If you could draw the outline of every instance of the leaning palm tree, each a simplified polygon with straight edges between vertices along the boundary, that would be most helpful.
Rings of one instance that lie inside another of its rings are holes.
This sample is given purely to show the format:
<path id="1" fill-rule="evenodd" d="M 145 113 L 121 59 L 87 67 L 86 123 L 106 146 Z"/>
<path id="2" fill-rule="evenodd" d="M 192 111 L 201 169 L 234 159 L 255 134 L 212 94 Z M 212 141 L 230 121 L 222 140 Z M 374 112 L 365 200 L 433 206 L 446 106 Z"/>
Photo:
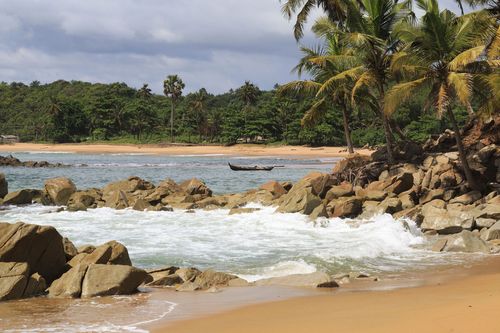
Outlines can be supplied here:
<path id="1" fill-rule="evenodd" d="M 173 128 L 175 108 L 177 102 L 182 95 L 182 90 L 186 87 L 182 80 L 178 75 L 169 75 L 164 82 L 164 94 L 171 99 L 170 127 L 170 131 L 171 141 L 172 143 L 174 141 L 174 137 Z"/>
<path id="2" fill-rule="evenodd" d="M 313 49 L 302 47 L 303 57 L 294 69 L 300 75 L 305 71 L 312 75 L 312 80 L 304 80 L 294 81 L 284 85 L 279 89 L 279 93 L 286 93 L 291 92 L 313 94 L 316 100 L 312 106 L 305 114 L 302 120 L 303 126 L 310 126 L 316 123 L 320 119 L 324 117 L 329 106 L 334 106 L 342 110 L 344 133 L 349 153 L 354 153 L 354 148 L 352 142 L 349 126 L 349 117 L 352 110 L 351 103 L 351 98 L 352 80 L 339 85 L 331 85 L 325 88 L 325 84 L 332 78 L 357 64 L 358 59 L 342 40 L 341 35 L 342 31 L 327 17 L 321 17 L 314 23 L 313 30 L 318 38 L 323 39 L 325 46 L 322 48 Z"/>
<path id="3" fill-rule="evenodd" d="M 496 80 L 497 84 L 499 75 L 498 68 L 499 62 L 497 57 L 489 59 L 486 43 L 490 41 L 495 32 L 494 28 L 494 19 L 485 12 L 478 12 L 459 17 L 447 10 L 440 12 L 437 0 L 417 0 L 418 6 L 425 11 L 425 15 L 421 18 L 420 26 L 416 27 L 408 25 L 401 28 L 400 35 L 408 44 L 398 53 L 394 56 L 391 68 L 410 81 L 394 85 L 388 92 L 385 99 L 385 114 L 392 114 L 399 105 L 413 96 L 417 90 L 424 89 L 429 92 L 429 100 L 432 101 L 439 116 L 446 113 L 452 125 L 461 163 L 469 186 L 474 189 L 481 189 L 473 175 L 467 160 L 460 133 L 453 111 L 454 104 L 458 102 L 470 110 L 473 96 L 474 83 L 481 82 L 482 93 L 491 97 L 498 93 L 499 86 L 493 88 L 490 84 Z M 484 107 L 496 107 L 492 104 L 486 103 Z"/>

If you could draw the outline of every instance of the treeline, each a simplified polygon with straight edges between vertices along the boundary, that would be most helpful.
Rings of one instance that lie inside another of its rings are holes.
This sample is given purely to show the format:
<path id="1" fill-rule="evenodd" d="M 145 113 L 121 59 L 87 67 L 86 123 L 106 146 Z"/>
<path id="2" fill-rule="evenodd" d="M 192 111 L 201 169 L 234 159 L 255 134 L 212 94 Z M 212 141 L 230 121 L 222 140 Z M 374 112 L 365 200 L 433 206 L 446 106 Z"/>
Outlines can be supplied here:
<path id="1" fill-rule="evenodd" d="M 155 143 L 170 141 L 170 123 L 171 99 L 165 96 L 151 93 L 148 85 L 136 90 L 123 83 L 95 84 L 77 81 L 59 81 L 43 85 L 35 81 L 28 85 L 17 82 L 0 84 L 0 134 L 17 134 L 23 141 L 76 142 L 114 140 L 118 142 Z M 278 94 L 276 89 L 265 91 L 248 82 L 239 88 L 220 95 L 209 94 L 205 89 L 180 97 L 175 109 L 173 127 L 176 142 L 211 143 L 230 144 L 238 142 L 279 142 L 289 144 L 332 145 L 345 145 L 345 138 L 342 127 L 342 111 L 334 106 L 328 107 L 323 118 L 310 126 L 302 126 L 302 118 L 315 102 L 313 97 L 303 96 L 289 96 Z M 393 117 L 406 135 L 415 141 L 423 141 L 432 134 L 440 133 L 449 124 L 423 109 L 425 99 L 424 94 L 419 98 L 400 107 Z M 361 107 L 354 109 L 350 123 L 353 141 L 356 146 L 383 144 L 384 137 L 380 118 Z M 457 117 L 463 120 L 467 116 L 464 108 L 458 110 Z"/>

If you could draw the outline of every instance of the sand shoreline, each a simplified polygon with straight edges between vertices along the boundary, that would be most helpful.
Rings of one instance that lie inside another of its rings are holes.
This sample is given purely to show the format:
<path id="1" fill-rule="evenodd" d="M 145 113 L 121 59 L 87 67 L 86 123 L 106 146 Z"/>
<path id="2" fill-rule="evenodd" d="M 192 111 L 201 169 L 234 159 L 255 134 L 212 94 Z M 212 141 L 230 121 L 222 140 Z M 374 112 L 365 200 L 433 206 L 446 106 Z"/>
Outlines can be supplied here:
<path id="1" fill-rule="evenodd" d="M 179 145 L 125 145 L 103 144 L 47 144 L 25 143 L 15 143 L 17 144 L 0 145 L 0 152 L 62 152 L 88 154 L 143 154 L 166 155 L 203 155 L 207 156 L 214 155 L 242 156 L 288 156 L 300 158 L 314 157 L 319 158 L 344 157 L 350 155 L 345 151 L 346 147 L 317 147 L 293 146 L 240 145 L 228 146 L 196 145 L 191 146 Z M 365 155 L 369 155 L 372 151 L 365 149 L 357 149 L 356 152 Z"/>
<path id="2" fill-rule="evenodd" d="M 174 332 L 178 333 L 202 331 L 207 333 L 252 332 L 271 332 L 275 333 L 296 332 L 343 332 L 347 333 L 436 332 L 470 332 L 474 331 L 495 332 L 498 328 L 495 314 L 500 306 L 500 257 L 495 256 L 468 267 L 455 267 L 443 272 L 438 272 L 432 277 L 432 271 L 427 271 L 421 276 L 422 280 L 414 285 L 400 286 L 395 289 L 382 286 L 377 291 L 377 283 L 347 287 L 331 294 L 315 296 L 308 296 L 245 306 L 220 313 L 167 323 L 161 321 L 150 327 L 152 333 Z"/>

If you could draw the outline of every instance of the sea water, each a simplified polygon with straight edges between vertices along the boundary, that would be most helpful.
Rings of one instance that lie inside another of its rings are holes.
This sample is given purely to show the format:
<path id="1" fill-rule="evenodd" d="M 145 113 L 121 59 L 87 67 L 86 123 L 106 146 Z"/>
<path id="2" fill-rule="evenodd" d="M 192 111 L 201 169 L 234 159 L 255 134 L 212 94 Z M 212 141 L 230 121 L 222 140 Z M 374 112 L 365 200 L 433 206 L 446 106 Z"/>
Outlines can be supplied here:
<path id="1" fill-rule="evenodd" d="M 274 207 L 264 207 L 257 204 L 249 204 L 259 210 L 250 214 L 230 215 L 223 209 L 208 211 L 139 212 L 130 209 L 118 210 L 103 208 L 81 212 L 58 212 L 56 207 L 46 207 L 38 205 L 19 207 L 8 207 L 0 212 L 0 221 L 13 222 L 20 221 L 56 227 L 59 232 L 79 246 L 87 244 L 99 245 L 113 239 L 123 243 L 128 249 L 134 265 L 143 268 L 152 268 L 170 265 L 218 270 L 235 274 L 251 281 L 264 278 L 324 271 L 330 274 L 361 272 L 377 275 L 393 276 L 438 265 L 465 263 L 471 256 L 435 253 L 429 250 L 431 243 L 410 220 L 395 220 L 391 215 L 382 215 L 367 219 L 319 219 L 313 223 L 305 215 L 276 213 Z M 67 168 L 47 169 L 3 168 L 11 189 L 28 188 L 41 188 L 45 179 L 57 176 L 71 177 L 79 188 L 100 187 L 109 182 L 136 175 L 156 183 L 168 177 L 178 181 L 194 177 L 202 178 L 216 193 L 239 192 L 253 188 L 269 180 L 296 181 L 312 170 L 329 171 L 333 165 L 314 159 L 302 160 L 267 158 L 260 157 L 251 159 L 220 156 L 192 156 L 170 157 L 151 155 L 113 155 L 35 154 L 14 154 L 22 160 L 45 160 L 73 165 Z M 175 303 L 163 300 L 162 307 L 142 295 L 121 299 L 115 306 L 122 304 L 140 318 L 139 322 L 158 319 L 170 313 L 175 307 Z M 119 321 L 94 322 L 86 326 L 85 321 L 66 321 L 61 321 L 67 331 L 141 331 L 141 329 Z M 285 165 L 271 172 L 231 172 L 227 166 L 228 161 L 241 164 Z M 14 328 L 12 332 L 30 331 L 35 332 L 61 331 L 50 323 L 43 323 L 48 317 L 42 315 L 34 327 Z M 97 300 L 95 304 L 90 301 L 71 301 L 72 311 L 93 311 L 106 306 L 106 301 Z M 0 306 L 0 325 L 8 319 L 2 317 Z M 24 322 L 21 314 L 18 323 Z M 54 318 L 60 318 L 61 314 L 57 313 Z"/>

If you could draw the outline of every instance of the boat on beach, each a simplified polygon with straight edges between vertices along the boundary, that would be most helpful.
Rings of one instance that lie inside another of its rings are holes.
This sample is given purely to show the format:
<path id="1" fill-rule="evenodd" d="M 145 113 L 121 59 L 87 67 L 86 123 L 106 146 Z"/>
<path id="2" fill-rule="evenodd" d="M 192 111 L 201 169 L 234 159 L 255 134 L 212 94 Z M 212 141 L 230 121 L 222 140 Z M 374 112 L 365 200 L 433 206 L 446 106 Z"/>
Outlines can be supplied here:
<path id="1" fill-rule="evenodd" d="M 236 171 L 271 171 L 276 167 L 274 166 L 248 166 L 234 165 L 230 163 L 228 163 L 229 166 L 231 170 Z"/>

